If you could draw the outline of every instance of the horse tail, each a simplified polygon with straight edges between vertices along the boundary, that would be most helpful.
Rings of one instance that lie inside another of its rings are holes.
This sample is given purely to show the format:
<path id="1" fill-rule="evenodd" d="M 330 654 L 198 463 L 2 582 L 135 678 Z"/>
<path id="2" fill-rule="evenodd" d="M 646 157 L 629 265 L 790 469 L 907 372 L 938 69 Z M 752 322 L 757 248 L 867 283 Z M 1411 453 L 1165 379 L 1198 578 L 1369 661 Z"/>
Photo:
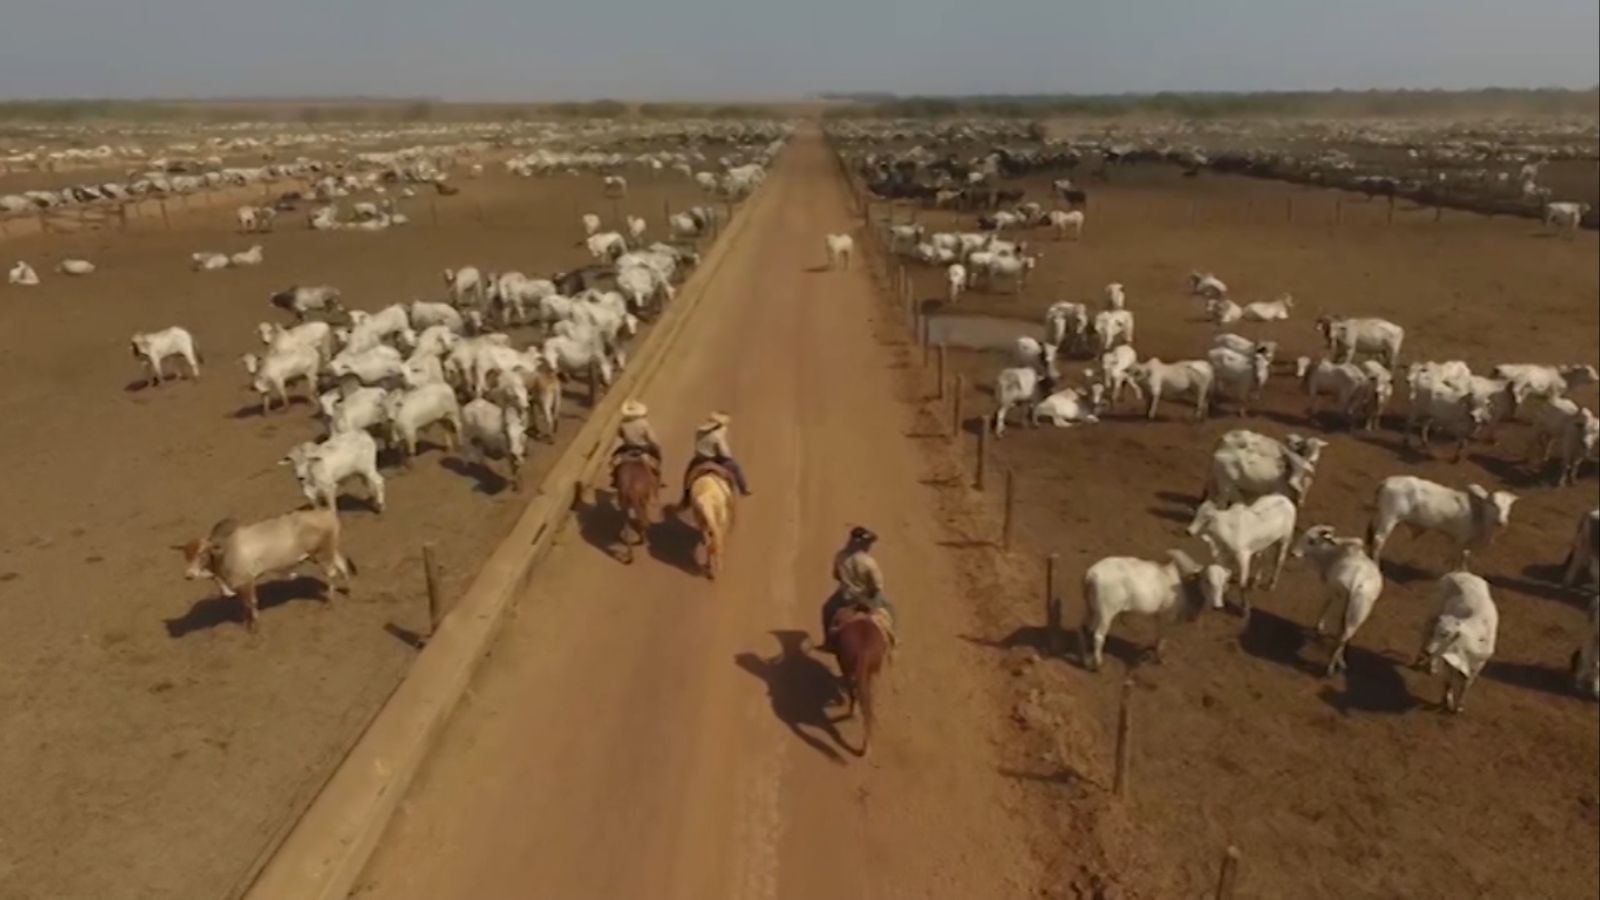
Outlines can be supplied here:
<path id="1" fill-rule="evenodd" d="M 854 689 L 861 709 L 864 729 L 863 753 L 870 744 L 875 722 L 875 712 L 873 696 L 873 683 L 878 670 L 873 660 L 863 659 L 858 662 L 859 667 L 856 673 Z"/>

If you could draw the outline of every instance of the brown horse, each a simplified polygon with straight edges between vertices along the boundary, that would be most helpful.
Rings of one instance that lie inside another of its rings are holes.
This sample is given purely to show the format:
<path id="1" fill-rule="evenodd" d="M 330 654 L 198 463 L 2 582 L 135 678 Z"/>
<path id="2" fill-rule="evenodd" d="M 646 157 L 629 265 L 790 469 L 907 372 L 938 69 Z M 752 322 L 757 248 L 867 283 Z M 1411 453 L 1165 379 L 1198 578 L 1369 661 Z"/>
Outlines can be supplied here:
<path id="1" fill-rule="evenodd" d="M 864 727 L 861 755 L 865 756 L 869 749 L 874 723 L 873 683 L 882 668 L 888 653 L 888 642 L 883 628 L 867 610 L 858 607 L 839 611 L 831 628 L 834 650 L 849 701 L 846 719 L 853 716 L 859 701 Z"/>
<path id="2" fill-rule="evenodd" d="M 653 509 L 660 484 L 659 475 L 647 459 L 636 455 L 622 458 L 617 464 L 614 473 L 618 505 L 622 514 L 622 521 L 620 530 L 621 560 L 630 564 L 633 560 L 633 545 L 644 543 L 653 515 Z"/>

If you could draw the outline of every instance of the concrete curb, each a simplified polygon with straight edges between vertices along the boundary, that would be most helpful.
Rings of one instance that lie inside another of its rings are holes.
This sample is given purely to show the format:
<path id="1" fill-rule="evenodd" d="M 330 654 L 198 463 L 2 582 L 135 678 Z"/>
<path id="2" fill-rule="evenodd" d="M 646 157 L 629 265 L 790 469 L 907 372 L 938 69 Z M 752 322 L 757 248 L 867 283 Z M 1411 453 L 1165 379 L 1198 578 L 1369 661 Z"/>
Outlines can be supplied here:
<path id="1" fill-rule="evenodd" d="M 538 562 L 570 516 L 575 485 L 590 482 L 606 463 L 605 453 L 619 420 L 621 400 L 642 390 L 670 356 L 669 351 L 690 320 L 710 282 L 754 213 L 772 194 L 760 188 L 735 215 L 623 373 L 546 475 L 508 537 L 488 556 L 475 580 L 447 615 L 396 690 L 258 874 L 244 896 L 250 900 L 343 900 L 353 889 L 392 816 L 439 737 Z"/>

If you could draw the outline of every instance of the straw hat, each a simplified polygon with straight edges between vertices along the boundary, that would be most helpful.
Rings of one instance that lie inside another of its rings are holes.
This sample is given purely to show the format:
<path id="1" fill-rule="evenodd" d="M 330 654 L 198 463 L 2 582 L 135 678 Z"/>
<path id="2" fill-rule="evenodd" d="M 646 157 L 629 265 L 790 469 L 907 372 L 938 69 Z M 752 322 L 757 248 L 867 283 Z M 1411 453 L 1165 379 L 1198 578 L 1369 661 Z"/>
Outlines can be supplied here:
<path id="1" fill-rule="evenodd" d="M 625 419 L 636 419 L 645 417 L 647 414 L 647 408 L 644 403 L 634 399 L 629 399 L 624 401 L 621 408 L 621 416 Z"/>
<path id="2" fill-rule="evenodd" d="M 696 429 L 700 433 L 705 433 L 721 428 L 727 427 L 731 422 L 731 418 L 728 414 L 721 412 L 713 412 L 707 417 L 709 418 Z"/>

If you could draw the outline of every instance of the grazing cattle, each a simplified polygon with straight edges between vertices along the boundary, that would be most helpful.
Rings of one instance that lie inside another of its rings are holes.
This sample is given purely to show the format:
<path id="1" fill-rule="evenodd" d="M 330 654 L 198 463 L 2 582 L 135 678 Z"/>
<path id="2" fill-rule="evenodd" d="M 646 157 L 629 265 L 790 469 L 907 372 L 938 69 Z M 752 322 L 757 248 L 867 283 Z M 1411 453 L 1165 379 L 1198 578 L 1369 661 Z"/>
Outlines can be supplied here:
<path id="1" fill-rule="evenodd" d="M 1066 212 L 1054 210 L 1047 215 L 1048 222 L 1058 241 L 1064 239 L 1070 235 L 1074 240 L 1081 240 L 1086 215 L 1080 210 L 1074 210 Z"/>
<path id="2" fill-rule="evenodd" d="M 1032 400 L 1039 392 L 1041 379 L 1039 371 L 1032 365 L 1003 369 L 997 376 L 995 387 L 995 394 L 998 405 L 994 416 L 993 429 L 996 437 L 1002 436 L 1005 430 L 1007 414 L 1013 406 Z"/>
<path id="3" fill-rule="evenodd" d="M 1307 529 L 1295 546 L 1292 554 L 1298 559 L 1309 559 L 1317 571 L 1328 597 L 1316 624 L 1316 634 L 1326 636 L 1327 619 L 1337 606 L 1343 605 L 1343 623 L 1338 641 L 1325 670 L 1325 675 L 1329 677 L 1346 668 L 1345 651 L 1356 632 L 1370 615 L 1382 591 L 1384 583 L 1380 567 L 1365 552 L 1360 538 L 1339 538 L 1331 526 L 1319 525 Z"/>
<path id="4" fill-rule="evenodd" d="M 1588 203 L 1566 202 L 1553 202 L 1545 204 L 1543 219 L 1545 225 L 1553 227 L 1565 233 L 1568 238 L 1573 237 L 1591 208 Z"/>
<path id="5" fill-rule="evenodd" d="M 1491 373 L 1493 379 L 1506 381 L 1509 385 L 1515 401 L 1519 405 L 1532 398 L 1552 399 L 1565 396 L 1571 389 L 1600 381 L 1600 373 L 1593 365 L 1579 364 L 1556 366 L 1532 364 L 1503 364 L 1494 367 Z"/>
<path id="6" fill-rule="evenodd" d="M 1270 374 L 1271 358 L 1262 352 L 1241 353 L 1227 347 L 1215 346 L 1208 352 L 1207 360 L 1214 372 L 1216 393 L 1228 395 L 1238 403 L 1237 412 L 1241 417 L 1248 414 L 1251 401 L 1262 393 Z"/>
<path id="7" fill-rule="evenodd" d="M 1376 496 L 1376 512 L 1367 533 L 1368 551 L 1374 561 L 1381 562 L 1381 552 L 1387 540 L 1396 527 L 1405 524 L 1417 535 L 1427 531 L 1438 532 L 1450 540 L 1456 551 L 1453 568 L 1465 571 L 1473 549 L 1487 546 L 1509 523 L 1512 506 L 1518 499 L 1516 495 L 1503 491 L 1490 492 L 1476 484 L 1469 485 L 1465 491 L 1457 491 L 1415 476 L 1391 476 L 1382 482 Z"/>
<path id="8" fill-rule="evenodd" d="M 1208 272 L 1192 271 L 1188 277 L 1189 290 L 1192 295 L 1208 300 L 1216 300 L 1225 299 L 1228 293 L 1228 286 L 1214 275 Z"/>
<path id="9" fill-rule="evenodd" d="M 526 440 L 527 422 L 522 409 L 515 404 L 504 406 L 483 398 L 476 398 L 461 408 L 461 419 L 463 428 L 462 445 L 471 449 L 481 465 L 485 454 L 506 458 L 510 471 L 509 481 L 515 490 L 521 490 L 521 471 L 526 458 Z"/>
<path id="10" fill-rule="evenodd" d="M 317 286 L 294 286 L 271 295 L 268 300 L 272 305 L 293 313 L 297 319 L 303 321 L 311 311 L 336 312 L 341 309 L 340 299 L 341 295 L 339 289 L 326 285 Z"/>
<path id="11" fill-rule="evenodd" d="M 1158 662 L 1165 644 L 1166 619 L 1174 618 L 1193 619 L 1208 605 L 1220 607 L 1229 578 L 1228 571 L 1217 565 L 1199 566 L 1183 551 L 1171 550 L 1165 564 L 1129 557 L 1107 557 L 1091 565 L 1083 577 L 1085 616 L 1080 628 L 1080 652 L 1083 665 L 1092 672 L 1102 667 L 1105 640 L 1115 619 L 1126 612 L 1157 616 L 1159 634 L 1151 651 Z"/>
<path id="12" fill-rule="evenodd" d="M 176 356 L 182 358 L 189 368 L 190 377 L 197 380 L 200 376 L 198 356 L 193 336 L 186 330 L 176 325 L 156 332 L 133 334 L 130 343 L 131 351 L 134 357 L 144 363 L 149 373 L 148 383 L 160 384 L 163 379 L 162 363 L 169 357 Z"/>
<path id="13" fill-rule="evenodd" d="M 459 308 L 466 305 L 481 305 L 484 298 L 485 288 L 484 280 L 479 270 L 471 265 L 458 269 L 443 269 L 443 280 L 449 293 L 451 303 Z"/>
<path id="14" fill-rule="evenodd" d="M 1119 310 L 1102 310 L 1094 316 L 1093 329 L 1097 342 L 1097 351 L 1103 354 L 1119 344 L 1134 344 L 1135 321 L 1132 311 L 1121 309 Z"/>
<path id="15" fill-rule="evenodd" d="M 1240 429 L 1226 433 L 1217 443 L 1202 496 L 1224 506 L 1270 494 L 1283 494 L 1299 505 L 1303 504 L 1311 486 L 1320 454 L 1328 443 L 1320 439 L 1289 435 L 1281 442 L 1254 432 Z"/>
<path id="16" fill-rule="evenodd" d="M 385 414 L 389 424 L 391 445 L 399 445 L 403 450 L 404 464 L 408 467 L 416 454 L 420 431 L 430 425 L 441 422 L 449 427 L 448 449 L 454 450 L 460 445 L 463 432 L 460 406 L 450 385 L 437 383 L 390 393 L 385 399 Z"/>
<path id="17" fill-rule="evenodd" d="M 1533 432 L 1526 455 L 1526 461 L 1541 469 L 1548 461 L 1552 447 L 1559 447 L 1561 455 L 1556 480 L 1558 484 L 1568 484 L 1576 480 L 1582 462 L 1594 456 L 1600 447 L 1600 416 L 1563 396 L 1548 400 L 1537 400 L 1525 407 L 1526 416 L 1533 424 Z"/>
<path id="18" fill-rule="evenodd" d="M 1317 320 L 1317 325 L 1333 358 L 1340 362 L 1351 362 L 1357 353 L 1378 356 L 1388 369 L 1395 369 L 1405 334 L 1402 327 L 1381 318 L 1347 318 L 1324 315 Z"/>
<path id="19" fill-rule="evenodd" d="M 385 506 L 385 482 L 377 468 L 377 445 L 369 433 L 359 429 L 347 429 L 333 433 L 322 443 L 308 442 L 296 445 L 279 463 L 291 466 L 306 498 L 315 506 L 335 508 L 340 482 L 353 477 L 362 479 L 375 510 L 381 513 Z"/>
<path id="20" fill-rule="evenodd" d="M 1176 397 L 1190 394 L 1195 399 L 1195 419 L 1200 420 L 1206 418 L 1215 381 L 1215 375 L 1210 361 L 1188 360 L 1167 363 L 1153 357 L 1133 365 L 1130 369 L 1131 376 L 1149 398 L 1148 419 L 1155 419 L 1162 396 Z"/>
<path id="21" fill-rule="evenodd" d="M 1052 358 L 1063 350 L 1074 352 L 1086 349 L 1090 332 L 1088 313 L 1086 305 L 1059 300 L 1047 309 L 1044 320 L 1045 328 L 1044 344 Z"/>
<path id="22" fill-rule="evenodd" d="M 1464 571 L 1456 571 L 1443 576 L 1438 583 L 1439 612 L 1429 623 L 1415 665 L 1437 674 L 1440 662 L 1450 669 L 1441 705 L 1452 714 L 1462 712 L 1465 694 L 1494 653 L 1498 628 L 1498 610 L 1491 596 L 1488 583 L 1480 577 Z"/>
<path id="23" fill-rule="evenodd" d="M 264 576 L 287 572 L 308 559 L 322 564 L 328 582 L 342 581 L 347 585 L 356 567 L 339 551 L 340 528 L 335 510 L 329 508 L 298 511 L 242 526 L 232 519 L 225 519 L 215 525 L 207 536 L 175 547 L 185 555 L 187 566 L 186 577 L 190 579 L 211 578 L 226 597 L 242 596 L 247 627 L 254 632 L 258 624 L 257 581 Z"/>
<path id="24" fill-rule="evenodd" d="M 966 268 L 960 263 L 952 262 L 945 271 L 948 285 L 948 301 L 954 304 L 967 284 L 968 274 Z"/>
<path id="25" fill-rule="evenodd" d="M 1239 305 L 1224 297 L 1208 299 L 1206 307 L 1207 315 L 1209 320 L 1219 325 L 1230 325 L 1242 319 L 1243 311 Z"/>
<path id="26" fill-rule="evenodd" d="M 853 250 L 853 238 L 848 234 L 827 234 L 825 238 L 825 254 L 828 268 L 836 268 L 849 269 Z"/>
<path id="27" fill-rule="evenodd" d="M 1254 555 L 1277 547 L 1267 587 L 1275 587 L 1293 543 L 1297 511 L 1294 501 L 1277 494 L 1270 494 L 1247 504 L 1241 503 L 1223 508 L 1209 501 L 1202 501 L 1187 529 L 1190 536 L 1199 536 L 1211 550 L 1214 560 L 1229 567 L 1239 586 L 1240 603 L 1244 618 L 1248 620 L 1250 612 L 1248 592 L 1267 573 L 1264 567 L 1253 580 L 1250 568 Z"/>
<path id="28" fill-rule="evenodd" d="M 254 354 L 245 354 L 241 360 L 248 374 L 252 376 L 251 387 L 261 396 L 261 411 L 263 416 L 271 410 L 271 397 L 276 396 L 284 407 L 288 406 L 288 385 L 295 380 L 305 379 L 307 398 L 314 401 L 317 375 L 321 367 L 321 355 L 314 346 L 294 346 L 278 351 L 270 352 L 264 357 L 258 357 Z"/>
<path id="29" fill-rule="evenodd" d="M 1575 690 L 1594 699 L 1600 700 L 1600 594 L 1590 599 L 1584 636 L 1578 650 L 1574 652 L 1571 662 L 1571 673 Z"/>
<path id="30" fill-rule="evenodd" d="M 1563 563 L 1562 585 L 1574 588 L 1586 574 L 1589 589 L 1600 591 L 1600 507 L 1580 515 L 1568 554 Z"/>
<path id="31" fill-rule="evenodd" d="M 1136 400 L 1143 401 L 1143 393 L 1137 382 L 1133 377 L 1133 370 L 1138 361 L 1136 352 L 1131 345 L 1124 344 L 1116 347 L 1100 356 L 1100 382 L 1109 392 L 1109 403 L 1114 406 L 1119 402 L 1122 392 L 1125 387 L 1131 390 Z"/>
<path id="32" fill-rule="evenodd" d="M 1366 360 L 1359 364 L 1349 363 L 1338 364 L 1326 358 L 1320 358 L 1314 364 L 1308 356 L 1296 359 L 1296 375 L 1301 379 L 1309 399 L 1306 417 L 1313 418 L 1317 415 L 1319 399 L 1326 394 L 1335 396 L 1335 405 L 1351 427 L 1359 420 L 1366 431 L 1376 428 L 1380 415 L 1393 394 L 1393 379 L 1391 373 L 1375 360 Z"/>
<path id="33" fill-rule="evenodd" d="M 86 260 L 69 258 L 61 261 L 56 268 L 59 273 L 71 276 L 84 276 L 93 273 L 96 269 L 94 264 Z"/>

